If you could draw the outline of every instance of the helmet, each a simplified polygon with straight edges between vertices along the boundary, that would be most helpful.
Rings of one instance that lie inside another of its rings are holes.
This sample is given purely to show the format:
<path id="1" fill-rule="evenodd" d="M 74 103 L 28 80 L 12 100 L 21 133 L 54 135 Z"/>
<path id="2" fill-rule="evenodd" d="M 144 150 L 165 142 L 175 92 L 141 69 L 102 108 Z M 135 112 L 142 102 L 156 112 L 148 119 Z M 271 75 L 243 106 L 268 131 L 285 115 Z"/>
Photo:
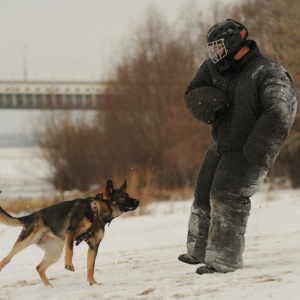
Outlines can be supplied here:
<path id="1" fill-rule="evenodd" d="M 235 55 L 242 47 L 246 45 L 247 38 L 249 34 L 245 26 L 238 22 L 230 19 L 226 19 L 226 20 L 216 24 L 210 29 L 207 34 L 208 52 L 210 57 L 215 64 L 221 61 L 226 57 L 232 59 Z"/>

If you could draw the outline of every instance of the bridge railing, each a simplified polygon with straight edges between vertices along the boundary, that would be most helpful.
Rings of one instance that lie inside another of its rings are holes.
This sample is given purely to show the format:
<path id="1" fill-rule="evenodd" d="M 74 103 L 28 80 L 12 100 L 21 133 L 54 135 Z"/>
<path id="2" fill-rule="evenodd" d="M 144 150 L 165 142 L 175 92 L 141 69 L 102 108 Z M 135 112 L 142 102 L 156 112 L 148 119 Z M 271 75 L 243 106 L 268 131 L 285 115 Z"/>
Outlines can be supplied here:
<path id="1" fill-rule="evenodd" d="M 102 96 L 94 94 L 38 94 L 32 93 L 20 94 L 4 93 L 0 93 L 0 109 L 60 109 L 98 109 L 100 101 Z"/>

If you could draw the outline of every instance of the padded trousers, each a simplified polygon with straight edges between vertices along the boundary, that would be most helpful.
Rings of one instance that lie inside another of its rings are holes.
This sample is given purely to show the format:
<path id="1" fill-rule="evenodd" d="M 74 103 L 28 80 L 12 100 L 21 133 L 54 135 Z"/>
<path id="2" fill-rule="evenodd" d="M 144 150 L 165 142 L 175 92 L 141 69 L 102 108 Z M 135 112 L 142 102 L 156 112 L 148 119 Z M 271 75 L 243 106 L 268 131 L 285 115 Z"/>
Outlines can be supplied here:
<path id="1" fill-rule="evenodd" d="M 266 176 L 268 169 L 265 167 L 250 165 L 241 151 L 228 152 L 222 155 L 218 154 L 216 144 L 213 144 L 209 149 L 199 171 L 195 188 L 194 201 L 191 210 L 188 227 L 187 246 L 188 253 L 199 259 L 202 262 L 214 268 L 219 272 L 224 273 L 234 271 L 243 267 L 243 254 L 245 246 L 245 235 L 248 217 L 250 213 L 251 206 L 250 197 L 256 192 Z"/>

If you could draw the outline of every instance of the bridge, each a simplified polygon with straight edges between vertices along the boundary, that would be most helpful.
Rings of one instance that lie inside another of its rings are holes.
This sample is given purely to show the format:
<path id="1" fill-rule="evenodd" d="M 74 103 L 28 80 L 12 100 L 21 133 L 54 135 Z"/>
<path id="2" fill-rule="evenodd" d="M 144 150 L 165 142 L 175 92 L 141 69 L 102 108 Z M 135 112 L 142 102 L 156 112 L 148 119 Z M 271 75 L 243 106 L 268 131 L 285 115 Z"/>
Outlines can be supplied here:
<path id="1" fill-rule="evenodd" d="M 105 82 L 73 81 L 25 81 L 0 81 L 0 109 L 97 109 L 102 98 L 105 93 L 106 84 Z"/>

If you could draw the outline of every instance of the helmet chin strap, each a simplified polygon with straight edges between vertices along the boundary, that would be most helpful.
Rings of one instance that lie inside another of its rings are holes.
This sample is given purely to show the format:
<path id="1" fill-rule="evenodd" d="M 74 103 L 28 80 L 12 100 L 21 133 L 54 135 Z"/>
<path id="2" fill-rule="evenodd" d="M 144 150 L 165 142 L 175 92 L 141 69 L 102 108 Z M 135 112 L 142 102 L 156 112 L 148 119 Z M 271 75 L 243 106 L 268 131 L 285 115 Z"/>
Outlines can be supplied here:
<path id="1" fill-rule="evenodd" d="M 218 70 L 220 73 L 224 73 L 226 71 L 230 68 L 230 65 L 228 61 L 228 58 L 224 58 L 224 59 L 216 64 L 216 66 Z"/>
<path id="2" fill-rule="evenodd" d="M 225 57 L 220 62 L 216 63 L 217 68 L 220 73 L 223 73 L 228 70 L 231 66 L 235 64 L 234 57 L 243 49 L 241 48 L 236 52 L 229 55 Z"/>
<path id="3" fill-rule="evenodd" d="M 227 56 L 222 60 L 216 64 L 216 66 L 219 72 L 222 73 L 226 72 L 228 70 L 232 67 L 233 64 L 234 66 L 234 59 L 233 59 L 236 54 L 236 53 L 234 54 L 229 55 L 231 56 Z"/>

